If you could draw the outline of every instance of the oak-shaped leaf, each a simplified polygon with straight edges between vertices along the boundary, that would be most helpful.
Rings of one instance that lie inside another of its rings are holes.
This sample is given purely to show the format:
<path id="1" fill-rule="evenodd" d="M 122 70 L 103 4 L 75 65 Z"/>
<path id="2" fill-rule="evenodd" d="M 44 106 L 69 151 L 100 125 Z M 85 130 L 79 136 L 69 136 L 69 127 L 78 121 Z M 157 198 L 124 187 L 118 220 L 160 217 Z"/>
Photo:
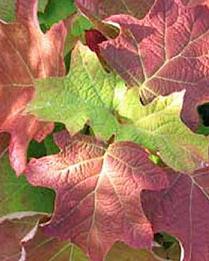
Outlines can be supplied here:
<path id="1" fill-rule="evenodd" d="M 159 154 L 165 163 L 176 170 L 190 172 L 201 167 L 206 162 L 208 162 L 208 138 L 195 134 L 186 127 L 180 119 L 180 113 L 183 101 L 184 92 L 176 93 L 166 98 L 160 97 L 150 104 L 146 106 L 139 105 L 138 96 L 138 88 L 133 88 L 128 90 L 123 81 L 116 74 L 106 72 L 97 57 L 95 53 L 91 51 L 80 43 L 78 43 L 72 54 L 71 60 L 70 73 L 65 77 L 44 79 L 36 81 L 36 95 L 26 110 L 44 120 L 51 121 L 59 121 L 64 123 L 71 134 L 75 133 L 81 130 L 86 122 L 89 124 L 97 137 L 108 140 L 114 134 L 116 140 L 127 140 L 135 142 Z"/>
<path id="2" fill-rule="evenodd" d="M 184 6 L 181 0 L 157 0 L 147 15 L 143 19 L 139 20 L 133 17 L 126 15 L 118 15 L 108 18 L 107 21 L 120 25 L 120 35 L 114 39 L 111 39 L 100 44 L 100 53 L 107 63 L 125 79 L 130 86 L 138 86 L 141 100 L 145 105 L 160 95 L 166 96 L 176 91 L 186 90 L 181 116 L 183 120 L 192 130 L 196 130 L 199 125 L 199 116 L 197 111 L 197 107 L 202 104 L 209 101 L 209 69 L 208 65 L 209 61 L 208 55 L 209 41 L 209 8 L 203 5 L 199 5 L 192 7 Z"/>
<path id="3" fill-rule="evenodd" d="M 184 261 L 193 261 L 200 260 L 207 261 L 209 258 L 209 193 L 209 169 L 205 168 L 194 172 L 191 176 L 180 173 L 176 173 L 172 170 L 167 170 L 169 181 L 170 179 L 170 185 L 168 189 L 163 190 L 159 193 L 151 192 L 147 191 L 142 194 L 143 209 L 151 222 L 155 232 L 161 232 L 163 231 L 175 236 L 181 243 L 184 249 L 182 253 Z"/>
<path id="4" fill-rule="evenodd" d="M 42 230 L 41 225 L 37 224 L 38 225 L 26 235 L 21 241 L 23 248 L 23 253 L 25 253 L 26 260 L 31 261 L 36 261 L 40 260 L 40 256 L 44 261 L 51 261 L 49 260 L 60 261 L 65 261 L 70 259 L 70 261 L 89 261 L 86 255 L 76 246 L 68 241 L 62 241 L 55 238 L 47 236 Z M 107 256 L 106 255 L 105 261 L 128 261 L 126 260 L 133 261 L 139 260 L 142 261 L 159 261 L 159 256 L 156 256 L 153 252 L 145 250 L 134 249 L 122 243 L 116 243 L 111 249 Z M 161 248 L 162 253 L 166 252 Z"/>
<path id="5" fill-rule="evenodd" d="M 115 14 L 127 14 L 140 18 L 144 17 L 145 15 L 149 10 L 153 4 L 155 0 L 125 0 L 127 1 L 120 0 L 116 1 L 102 0 L 76 0 L 76 3 L 79 9 L 86 15 L 90 17 L 94 17 L 101 20 Z"/>
<path id="6" fill-rule="evenodd" d="M 38 0 L 16 0 L 16 22 L 10 23 L 0 22 L 0 102 L 0 132 L 9 132 L 11 136 L 9 150 L 11 163 L 17 174 L 19 174 L 24 170 L 26 161 L 26 152 L 28 144 L 33 137 L 38 141 L 42 140 L 53 128 L 53 124 L 40 122 L 35 117 L 28 115 L 21 115 L 27 103 L 32 99 L 34 93 L 33 83 L 35 78 L 44 78 L 48 76 L 59 76 L 65 74 L 64 63 L 62 55 L 64 45 L 64 41 L 66 33 L 66 27 L 63 21 L 55 25 L 45 34 L 40 31 L 37 15 L 37 6 Z"/>
<path id="7" fill-rule="evenodd" d="M 121 101 L 117 108 L 119 115 L 129 120 L 128 124 L 121 128 L 118 137 L 119 140 L 131 140 L 158 154 L 166 164 L 176 170 L 187 172 L 191 172 L 202 167 L 207 164 L 209 160 L 208 147 L 208 138 L 194 133 L 180 120 L 180 113 L 183 103 L 184 91 L 172 94 L 166 97 L 159 97 L 153 102 L 145 106 L 139 103 L 138 98 L 138 88 L 133 88 L 128 91 Z"/>
<path id="8" fill-rule="evenodd" d="M 113 134 L 117 133 L 118 125 L 117 120 L 114 114 L 114 109 L 118 103 L 117 92 L 124 91 L 124 82 L 115 74 L 109 73 L 105 71 L 94 52 L 91 52 L 89 48 L 84 46 L 79 42 L 73 51 L 71 57 L 70 73 L 64 77 L 55 77 L 36 81 L 36 95 L 27 108 L 27 111 L 39 117 L 44 120 L 64 123 L 69 131 L 73 134 L 81 130 L 86 123 L 90 124 L 98 136 L 107 139 Z"/>
<path id="9" fill-rule="evenodd" d="M 68 139 L 68 143 L 59 154 L 31 160 L 26 169 L 26 176 L 28 180 L 32 185 L 53 188 L 57 194 L 55 211 L 50 222 L 45 225 L 43 229 L 48 235 L 71 241 L 83 249 L 87 255 L 94 261 L 102 261 L 112 246 L 117 241 L 122 241 L 132 247 L 139 248 L 151 248 L 153 235 L 151 227 L 145 216 L 141 207 L 140 197 L 140 193 L 143 189 L 154 190 L 159 190 L 166 186 L 167 182 L 163 170 L 148 159 L 149 155 L 136 144 L 129 142 L 117 142 L 109 145 L 90 136 L 77 135 Z"/>

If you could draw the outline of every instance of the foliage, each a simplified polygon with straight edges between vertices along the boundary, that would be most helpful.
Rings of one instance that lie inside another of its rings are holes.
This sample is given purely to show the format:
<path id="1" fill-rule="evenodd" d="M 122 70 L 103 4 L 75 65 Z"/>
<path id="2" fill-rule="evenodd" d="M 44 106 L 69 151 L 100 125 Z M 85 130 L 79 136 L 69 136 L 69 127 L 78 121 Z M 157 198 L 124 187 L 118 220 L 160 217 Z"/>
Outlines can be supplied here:
<path id="1" fill-rule="evenodd" d="M 186 261 L 209 260 L 209 177 L 208 133 L 209 119 L 209 0 L 128 0 L 124 1 L 102 0 L 12 0 L 6 1 L 0 0 L 0 170 L 0 259 L 15 261 L 22 260 L 37 261 L 41 258 L 46 261 L 88 261 L 154 261 L 161 260 Z"/>

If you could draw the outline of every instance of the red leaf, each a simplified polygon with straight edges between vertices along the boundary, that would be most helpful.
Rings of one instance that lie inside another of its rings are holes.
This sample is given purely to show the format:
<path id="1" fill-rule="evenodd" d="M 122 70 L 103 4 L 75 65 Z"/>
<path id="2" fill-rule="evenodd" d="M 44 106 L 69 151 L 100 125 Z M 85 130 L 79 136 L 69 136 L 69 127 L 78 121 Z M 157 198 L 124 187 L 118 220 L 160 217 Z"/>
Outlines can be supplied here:
<path id="1" fill-rule="evenodd" d="M 138 85 L 140 88 L 140 96 L 144 104 L 151 102 L 156 96 L 161 95 L 165 96 L 176 91 L 186 90 L 184 106 L 182 113 L 183 120 L 192 130 L 196 130 L 199 124 L 199 118 L 196 107 L 205 102 L 209 102 L 209 59 L 208 55 L 209 43 L 209 8 L 205 6 L 196 6 L 192 8 L 185 7 L 180 0 L 157 0 L 155 4 L 143 20 L 138 20 L 130 16 L 124 15 L 111 16 L 108 21 L 114 22 L 120 25 L 121 29 L 119 36 L 115 39 L 108 40 L 100 44 L 100 53 L 109 65 L 115 70 L 132 86 Z"/>
<path id="2" fill-rule="evenodd" d="M 63 22 L 55 25 L 45 34 L 42 33 L 39 27 L 37 15 L 37 0 L 17 0 L 16 22 L 9 24 L 0 22 L 0 101 L 0 132 L 8 132 L 12 135 L 9 150 L 11 163 L 18 175 L 24 170 L 26 159 L 26 150 L 29 142 L 33 138 L 39 141 L 45 137 L 53 128 L 53 124 L 42 123 L 32 116 L 23 116 L 21 115 L 26 105 L 32 98 L 34 94 L 33 82 L 34 78 L 44 78 L 50 76 L 59 76 L 64 74 L 64 64 L 62 54 L 66 32 L 65 26 Z"/>
<path id="3" fill-rule="evenodd" d="M 129 142 L 120 142 L 108 145 L 89 136 L 85 136 L 77 135 L 68 140 L 68 144 L 59 154 L 32 160 L 26 168 L 27 177 L 30 183 L 36 186 L 42 186 L 55 189 L 57 194 L 55 211 L 50 223 L 44 227 L 45 232 L 51 236 L 56 236 L 62 239 L 68 239 L 78 245 L 95 261 L 101 261 L 113 244 L 117 241 L 122 241 L 133 247 L 150 248 L 153 235 L 151 227 L 144 214 L 141 207 L 140 197 L 140 193 L 143 189 L 154 190 L 158 190 L 166 186 L 167 182 L 163 170 L 152 163 L 148 158 L 148 154 L 142 150 L 139 146 Z"/>
<path id="4" fill-rule="evenodd" d="M 79 251 L 77 249 L 73 249 L 74 247 L 68 242 L 59 240 L 55 238 L 51 237 L 49 237 L 42 232 L 41 226 L 37 222 L 37 226 L 32 230 L 22 239 L 21 243 L 24 250 L 23 253 L 25 253 L 26 259 L 26 260 L 31 261 L 39 261 L 41 256 L 41 260 L 48 261 L 52 260 L 57 261 L 62 261 L 71 260 L 72 254 L 75 250 Z M 45 219 L 47 218 L 45 215 Z M 44 221 L 43 219 L 42 222 Z"/>
<path id="5" fill-rule="evenodd" d="M 87 44 L 90 49 L 98 55 L 99 55 L 100 51 L 99 48 L 99 44 L 102 43 L 102 42 L 107 40 L 107 38 L 101 33 L 97 30 L 95 29 L 90 30 L 86 31 L 85 35 L 86 41 Z"/>
<path id="6" fill-rule="evenodd" d="M 46 222 L 50 217 L 46 214 L 34 212 L 20 212 L 11 214 L 0 219 L 0 242 L 1 246 L 0 251 L 0 261 L 18 261 L 23 260 L 32 261 L 45 260 L 43 261 L 55 260 L 64 261 L 69 260 L 71 252 L 74 250 L 79 251 L 78 249 L 74 249 L 68 242 L 64 242 L 51 237 L 47 237 L 41 230 L 40 223 Z"/>
<path id="7" fill-rule="evenodd" d="M 155 232 L 164 231 L 173 235 L 179 239 L 183 245 L 185 254 L 184 257 L 184 261 L 209 260 L 209 198 L 208 192 L 209 184 L 209 169 L 204 169 L 197 171 L 191 176 L 179 173 L 178 175 L 171 170 L 167 173 L 171 184 L 169 188 L 161 192 L 144 192 L 142 195 L 143 207 L 153 226 Z"/>
<path id="8" fill-rule="evenodd" d="M 103 19 L 115 14 L 127 14 L 132 15 L 138 18 L 141 18 L 147 13 L 154 2 L 154 0 L 125 0 L 127 1 L 120 0 L 116 1 L 102 0 L 76 0 L 77 5 L 81 10 L 84 13 L 88 16 L 92 17 L 93 16 L 96 18 Z"/>
<path id="9" fill-rule="evenodd" d="M 184 5 L 193 6 L 201 4 L 205 4 L 209 5 L 209 4 L 208 0 L 182 0 L 182 2 Z"/>

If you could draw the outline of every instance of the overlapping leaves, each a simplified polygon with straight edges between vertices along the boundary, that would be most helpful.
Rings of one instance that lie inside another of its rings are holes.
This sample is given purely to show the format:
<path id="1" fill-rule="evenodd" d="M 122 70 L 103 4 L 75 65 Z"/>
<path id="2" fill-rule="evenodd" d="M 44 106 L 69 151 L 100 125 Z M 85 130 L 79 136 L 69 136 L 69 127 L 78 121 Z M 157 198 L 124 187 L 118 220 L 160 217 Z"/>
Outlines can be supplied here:
<path id="1" fill-rule="evenodd" d="M 197 107 L 202 104 L 209 101 L 208 90 L 208 86 L 209 72 L 208 68 L 209 28 L 209 8 L 205 5 L 196 5 L 190 8 L 183 5 L 180 0 L 157 0 L 149 12 L 144 19 L 139 20 L 133 17 L 125 15 L 118 15 L 110 17 L 107 20 L 120 26 L 120 33 L 118 38 L 103 42 L 100 46 L 100 53 L 109 65 L 123 77 L 131 87 L 138 85 L 141 99 L 145 105 L 158 96 L 161 95 L 165 96 L 176 91 L 186 90 L 181 116 L 183 120 L 192 130 L 196 130 L 200 123 Z"/>
<path id="2" fill-rule="evenodd" d="M 92 16 L 98 19 L 103 19 L 115 14 L 128 14 L 134 16 L 138 18 L 142 18 L 149 10 L 153 4 L 155 0 L 130 0 L 126 1 L 120 0 L 116 1 L 102 0 L 76 0 L 77 5 L 81 10 L 83 12 L 88 16 L 92 17 Z"/>
<path id="3" fill-rule="evenodd" d="M 147 192 L 143 194 L 144 206 L 145 211 L 153 225 L 154 231 L 165 231 L 173 235 L 181 241 L 184 249 L 184 261 L 208 260 L 209 256 L 209 235 L 208 237 L 209 224 L 208 220 L 209 216 L 209 192 L 208 187 L 209 169 L 205 168 L 195 172 L 190 176 L 186 175 L 183 173 L 176 173 L 171 170 L 167 170 L 169 181 L 170 179 L 170 184 L 169 188 L 158 193 L 153 192 L 151 193 Z"/>
<path id="4" fill-rule="evenodd" d="M 40 30 L 36 13 L 38 1 L 16 0 L 16 21 L 9 24 L 0 21 L 0 47 L 2 51 L 0 55 L 0 172 L 1 188 L 0 197 L 1 215 L 14 211 L 30 210 L 47 212 L 52 211 L 53 193 L 45 188 L 32 188 L 23 177 L 17 181 L 9 166 L 7 157 L 3 156 L 9 144 L 10 163 L 19 175 L 25 169 L 27 146 L 31 139 L 42 140 L 53 128 L 53 122 L 58 121 L 64 123 L 72 135 L 78 132 L 86 125 L 90 126 L 91 136 L 83 136 L 79 134 L 70 137 L 66 130 L 56 135 L 55 142 L 61 149 L 60 153 L 33 160 L 28 164 L 25 174 L 32 185 L 55 189 L 57 195 L 54 213 L 51 218 L 47 215 L 38 213 L 18 213 L 0 220 L 0 238 L 1 242 L 0 259 L 10 259 L 15 261 L 21 259 L 39 260 L 40 256 L 47 260 L 64 260 L 69 259 L 83 261 L 88 259 L 78 248 L 71 244 L 69 240 L 82 248 L 90 259 L 99 261 L 106 257 L 106 261 L 133 259 L 156 261 L 154 254 L 145 250 L 135 250 L 129 247 L 146 248 L 150 249 L 153 242 L 153 232 L 167 231 L 177 237 L 184 249 L 184 261 L 209 260 L 208 219 L 209 215 L 208 194 L 208 138 L 192 133 L 180 120 L 180 110 L 184 121 L 192 130 L 196 130 L 200 122 L 196 107 L 209 101 L 208 90 L 209 75 L 208 64 L 209 16 L 208 1 L 168 0 L 133 1 L 79 0 L 75 1 L 80 10 L 104 33 L 101 44 L 93 43 L 95 54 L 79 42 L 73 51 L 69 75 L 59 78 L 65 74 L 63 55 L 64 41 L 67 31 L 66 26 L 70 24 L 71 31 L 66 42 L 65 50 L 69 58 L 75 42 L 83 33 L 86 28 L 91 28 L 92 24 L 79 14 L 71 17 L 68 22 L 60 22 L 49 29 L 52 24 L 76 11 L 72 0 L 66 8 L 67 1 L 39 1 L 41 28 L 49 31 L 44 34 Z M 14 20 L 14 1 L 0 2 L 0 15 L 7 21 Z M 180 172 L 156 165 L 149 160 L 150 153 L 155 154 L 167 165 Z M 103 21 L 120 25 L 120 33 L 111 35 Z M 168 252 L 174 259 L 179 260 L 179 246 L 170 252 L 158 249 L 164 259 Z M 47 154 L 55 153 L 51 137 L 45 141 Z M 116 241 L 126 242 L 130 247 L 118 243 L 107 253 Z M 40 151 L 30 151 L 29 155 L 40 156 Z M 141 105 L 138 95 L 144 104 L 155 101 L 145 107 Z M 91 36 L 99 32 L 91 29 Z M 91 46 L 91 39 L 87 39 L 87 44 Z M 126 81 L 126 85 L 116 72 Z M 49 78 L 35 81 L 36 78 Z M 60 242 L 57 238 L 65 239 Z"/>
<path id="5" fill-rule="evenodd" d="M 65 24 L 62 22 L 54 26 L 45 34 L 42 33 L 39 27 L 37 15 L 37 0 L 28 1 L 24 0 L 18 0 L 16 4 L 16 21 L 8 24 L 0 21 L 0 47 L 2 51 L 0 54 L 0 94 L 0 132 L 10 132 L 11 138 L 9 149 L 11 163 L 18 175 L 24 170 L 26 162 L 26 153 L 28 144 L 32 138 L 39 141 L 45 137 L 53 128 L 53 124 L 42 123 L 32 116 L 28 115 L 20 115 L 25 106 L 32 98 L 34 94 L 33 82 L 35 78 L 44 78 L 50 76 L 56 76 L 63 75 L 65 71 L 62 53 L 64 46 L 64 40 L 66 32 Z"/>
<path id="6" fill-rule="evenodd" d="M 76 132 L 82 129 L 85 123 L 89 123 L 96 135 L 105 139 L 110 138 L 114 133 L 116 140 L 130 140 L 138 143 L 151 150 L 159 153 L 165 163 L 177 170 L 191 171 L 200 167 L 208 160 L 208 139 L 202 136 L 193 133 L 180 121 L 180 114 L 183 98 L 183 93 L 175 94 L 167 98 L 160 98 L 151 104 L 145 107 L 139 104 L 138 97 L 138 93 L 136 89 L 128 91 L 123 81 L 113 73 L 107 73 L 99 62 L 95 54 L 79 43 L 72 54 L 71 69 L 69 75 L 63 78 L 52 78 L 44 80 L 36 81 L 36 96 L 30 105 L 28 110 L 43 119 L 53 121 L 63 121 L 71 133 Z M 184 137 L 181 141 L 178 137 Z"/>
<path id="7" fill-rule="evenodd" d="M 1 241 L 0 257 L 2 261 L 15 261 L 24 260 L 37 261 L 41 258 L 46 261 L 52 260 L 57 261 L 64 261 L 68 260 L 73 261 L 88 261 L 88 259 L 82 251 L 77 247 L 69 242 L 59 240 L 53 237 L 50 237 L 43 233 L 41 227 L 42 223 L 48 220 L 49 216 L 45 214 L 37 212 L 17 212 L 0 218 L 0 243 Z M 154 254 L 144 250 L 135 250 L 121 243 L 116 243 L 106 257 L 105 261 L 128 261 L 134 261 L 139 259 L 141 261 L 155 261 L 159 260 Z M 159 248 L 162 252 L 164 250 Z"/>
<path id="8" fill-rule="evenodd" d="M 117 241 L 122 241 L 133 247 L 144 248 L 151 248 L 152 239 L 153 237 L 151 225 L 147 220 L 141 207 L 140 197 L 140 193 L 143 189 L 152 190 L 157 190 L 161 189 L 167 185 L 166 176 L 162 169 L 149 160 L 149 155 L 136 144 L 129 142 L 117 142 L 109 145 L 97 140 L 93 137 L 77 135 L 67 140 L 63 149 L 63 140 L 62 136 L 58 136 L 57 144 L 61 143 L 62 151 L 58 154 L 31 161 L 27 167 L 26 172 L 26 176 L 30 183 L 36 186 L 41 186 L 53 188 L 57 192 L 56 207 L 51 222 L 44 227 L 44 231 L 51 236 L 56 236 L 62 239 L 69 240 L 81 247 L 92 260 L 97 261 L 102 261 L 113 244 Z"/>

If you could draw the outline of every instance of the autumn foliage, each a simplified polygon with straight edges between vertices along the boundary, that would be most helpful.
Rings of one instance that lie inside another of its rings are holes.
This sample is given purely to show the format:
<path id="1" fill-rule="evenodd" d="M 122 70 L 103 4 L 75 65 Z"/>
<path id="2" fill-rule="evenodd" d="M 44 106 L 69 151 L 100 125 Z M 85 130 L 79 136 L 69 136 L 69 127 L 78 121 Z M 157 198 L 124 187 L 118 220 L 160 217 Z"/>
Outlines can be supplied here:
<path id="1" fill-rule="evenodd" d="M 10 0 L 6 2 L 0 0 L 0 185 L 0 261 L 39 261 L 68 261 L 155 261 L 160 260 L 209 261 L 209 141 L 207 136 L 209 132 L 209 1 L 161 0 L 56 0 Z"/>

